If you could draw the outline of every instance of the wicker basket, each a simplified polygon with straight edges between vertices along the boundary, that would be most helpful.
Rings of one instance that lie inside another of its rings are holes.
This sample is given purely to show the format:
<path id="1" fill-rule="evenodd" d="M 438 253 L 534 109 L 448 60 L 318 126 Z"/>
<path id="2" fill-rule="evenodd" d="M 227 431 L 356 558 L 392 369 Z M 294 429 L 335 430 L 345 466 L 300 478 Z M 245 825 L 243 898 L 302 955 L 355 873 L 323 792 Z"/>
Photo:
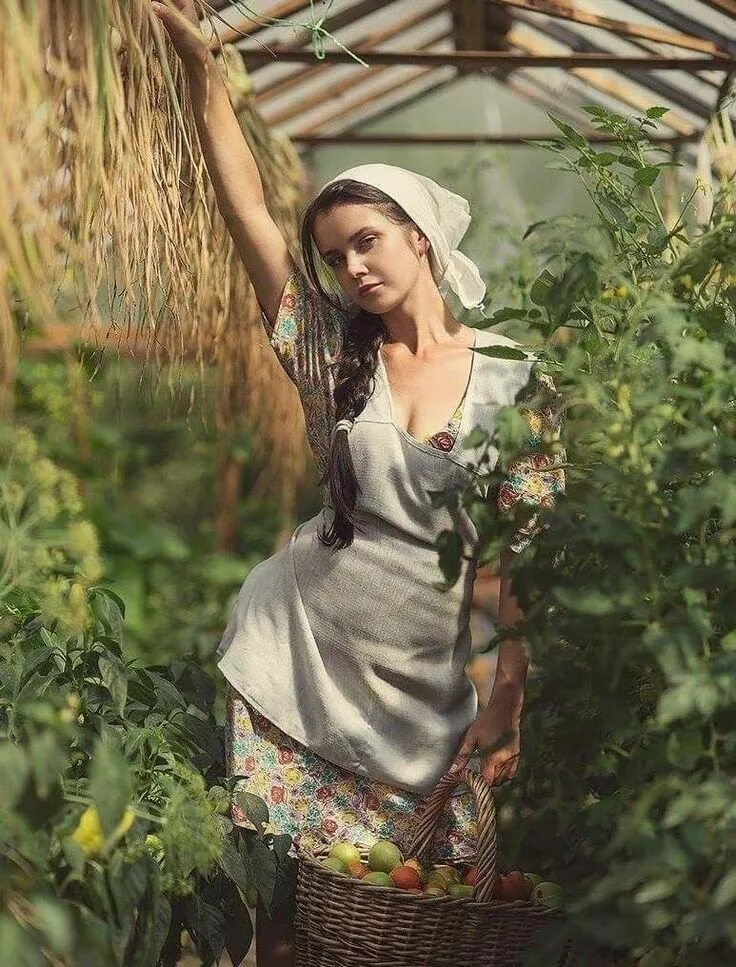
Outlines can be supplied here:
<path id="1" fill-rule="evenodd" d="M 395 888 L 363 884 L 360 880 L 329 870 L 319 862 L 329 853 L 330 845 L 320 846 L 311 851 L 298 849 L 299 864 L 296 903 L 295 938 L 296 964 L 300 967 L 471 967 L 520 967 L 522 954 L 530 948 L 542 929 L 561 924 L 562 914 L 524 900 L 505 902 L 490 899 L 496 878 L 496 820 L 491 786 L 474 771 L 463 770 L 454 775 L 443 775 L 430 797 L 408 853 L 428 863 L 432 842 L 449 797 L 460 781 L 467 784 L 476 798 L 478 821 L 477 855 L 472 858 L 480 873 L 471 898 L 415 894 Z M 561 956 L 547 957 L 540 951 L 539 967 L 567 967 L 572 961 L 569 949 Z"/>

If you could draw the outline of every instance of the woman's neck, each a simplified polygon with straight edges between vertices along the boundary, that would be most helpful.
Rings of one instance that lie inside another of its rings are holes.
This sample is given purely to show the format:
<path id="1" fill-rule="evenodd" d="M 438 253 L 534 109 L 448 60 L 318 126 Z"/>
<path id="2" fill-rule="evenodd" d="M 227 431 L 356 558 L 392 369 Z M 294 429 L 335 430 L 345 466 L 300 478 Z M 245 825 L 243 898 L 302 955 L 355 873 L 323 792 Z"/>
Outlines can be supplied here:
<path id="1" fill-rule="evenodd" d="M 456 340 L 464 328 L 453 316 L 433 279 L 428 281 L 420 276 L 417 283 L 401 304 L 381 316 L 388 333 L 387 344 L 402 344 L 413 356 L 420 356 L 435 345 Z"/>

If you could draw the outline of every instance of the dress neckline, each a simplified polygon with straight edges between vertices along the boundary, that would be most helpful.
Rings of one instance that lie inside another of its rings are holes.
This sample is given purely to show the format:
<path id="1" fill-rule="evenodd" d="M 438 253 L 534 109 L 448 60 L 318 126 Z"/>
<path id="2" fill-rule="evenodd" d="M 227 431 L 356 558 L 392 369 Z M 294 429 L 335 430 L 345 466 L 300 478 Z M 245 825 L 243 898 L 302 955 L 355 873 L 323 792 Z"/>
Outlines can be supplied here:
<path id="1" fill-rule="evenodd" d="M 389 411 L 390 423 L 400 434 L 414 445 L 429 452 L 439 455 L 448 456 L 454 454 L 459 447 L 463 436 L 469 407 L 463 405 L 469 397 L 475 370 L 476 349 L 478 344 L 478 330 L 474 329 L 474 344 L 467 348 L 471 350 L 472 356 L 468 377 L 462 397 L 443 426 L 423 439 L 415 436 L 395 421 L 393 399 L 387 372 L 380 348 L 378 352 L 378 368 L 386 389 Z M 444 431 L 452 420 L 462 404 L 463 411 L 451 449 L 443 450 L 425 441 Z"/>

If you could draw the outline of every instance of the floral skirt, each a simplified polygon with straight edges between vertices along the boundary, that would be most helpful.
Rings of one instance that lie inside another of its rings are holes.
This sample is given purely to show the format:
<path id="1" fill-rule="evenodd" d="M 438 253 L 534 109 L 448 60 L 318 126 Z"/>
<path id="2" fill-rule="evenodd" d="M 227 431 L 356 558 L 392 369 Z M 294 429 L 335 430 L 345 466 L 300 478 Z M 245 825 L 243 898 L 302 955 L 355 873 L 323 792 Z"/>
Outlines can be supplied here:
<path id="1" fill-rule="evenodd" d="M 249 704 L 232 686 L 228 686 L 226 738 L 229 775 L 245 776 L 235 786 L 264 799 L 269 809 L 269 833 L 289 833 L 295 839 L 289 852 L 295 858 L 297 844 L 309 850 L 318 844 L 343 840 L 369 846 L 378 839 L 391 840 L 406 854 L 419 818 L 426 804 L 426 797 L 356 774 L 322 758 L 286 734 Z M 475 851 L 476 824 L 477 818 L 475 802 L 468 788 L 461 785 L 449 801 L 433 843 L 433 859 L 460 861 L 471 857 Z M 246 828 L 254 828 L 237 804 L 232 805 L 232 822 Z"/>

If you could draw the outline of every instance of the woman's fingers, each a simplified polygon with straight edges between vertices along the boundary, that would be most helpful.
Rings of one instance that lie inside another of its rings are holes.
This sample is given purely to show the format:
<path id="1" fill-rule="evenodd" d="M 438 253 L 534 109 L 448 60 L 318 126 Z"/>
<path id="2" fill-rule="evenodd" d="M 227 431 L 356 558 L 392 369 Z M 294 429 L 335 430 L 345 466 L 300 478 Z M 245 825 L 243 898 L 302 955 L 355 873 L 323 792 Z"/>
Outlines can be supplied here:
<path id="1" fill-rule="evenodd" d="M 518 753 L 511 756 L 499 757 L 490 757 L 484 764 L 482 770 L 482 775 L 487 782 L 492 785 L 496 785 L 514 777 L 517 771 L 519 758 Z"/>
<path id="2" fill-rule="evenodd" d="M 198 13 L 193 0 L 171 0 L 167 3 L 156 0 L 151 0 L 151 8 L 166 30 L 177 52 L 181 58 L 186 58 L 191 55 L 201 55 L 208 47 L 199 25 Z"/>
<path id="3" fill-rule="evenodd" d="M 449 770 L 450 773 L 456 773 L 466 766 L 476 746 L 476 740 L 472 737 L 466 737 L 460 747 L 453 763 Z"/>

